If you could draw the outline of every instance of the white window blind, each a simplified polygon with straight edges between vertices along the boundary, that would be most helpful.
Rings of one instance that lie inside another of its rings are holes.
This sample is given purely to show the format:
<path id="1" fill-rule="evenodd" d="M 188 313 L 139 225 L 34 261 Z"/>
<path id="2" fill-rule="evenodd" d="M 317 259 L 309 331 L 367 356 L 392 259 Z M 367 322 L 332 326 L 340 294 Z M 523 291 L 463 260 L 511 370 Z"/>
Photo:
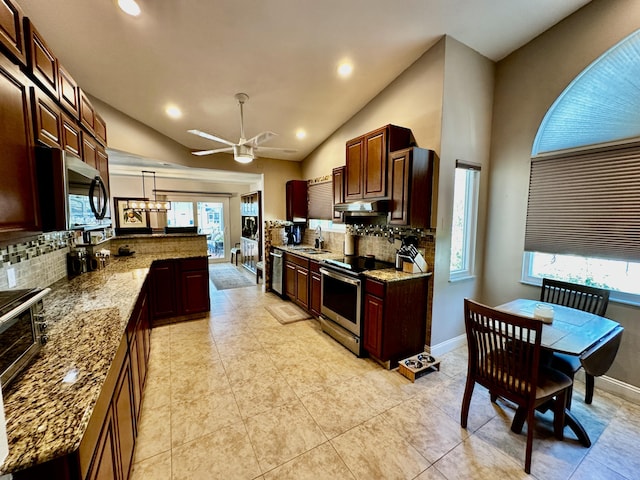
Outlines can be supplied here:
<path id="1" fill-rule="evenodd" d="M 636 261 L 640 261 L 640 143 L 618 146 L 532 159 L 525 240 L 525 250 L 549 253 L 578 255 L 592 257 Z"/>
<path id="2" fill-rule="evenodd" d="M 331 179 L 321 183 L 316 183 L 308 186 L 307 194 L 308 196 L 308 218 L 315 219 L 326 219 L 331 220 L 333 217 L 333 187 Z"/>

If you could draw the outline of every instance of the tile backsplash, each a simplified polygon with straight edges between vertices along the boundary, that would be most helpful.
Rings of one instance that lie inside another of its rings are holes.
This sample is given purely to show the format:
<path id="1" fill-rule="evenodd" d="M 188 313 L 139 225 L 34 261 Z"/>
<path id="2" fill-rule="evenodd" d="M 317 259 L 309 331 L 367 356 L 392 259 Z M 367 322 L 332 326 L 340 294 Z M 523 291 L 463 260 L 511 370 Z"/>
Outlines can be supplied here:
<path id="1" fill-rule="evenodd" d="M 34 240 L 0 247 L 0 290 L 9 290 L 8 275 L 9 269 L 13 269 L 15 276 L 17 289 L 34 288 L 43 288 L 48 286 L 67 275 L 66 264 L 66 257 L 73 239 L 72 232 L 51 232 L 39 236 Z"/>

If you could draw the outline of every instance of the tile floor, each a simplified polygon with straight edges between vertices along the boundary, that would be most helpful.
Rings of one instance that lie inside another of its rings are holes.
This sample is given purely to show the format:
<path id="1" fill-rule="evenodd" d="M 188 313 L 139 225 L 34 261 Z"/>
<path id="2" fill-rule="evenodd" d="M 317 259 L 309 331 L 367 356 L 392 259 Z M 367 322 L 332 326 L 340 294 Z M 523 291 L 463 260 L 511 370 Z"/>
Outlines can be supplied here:
<path id="1" fill-rule="evenodd" d="M 211 314 L 205 319 L 160 327 L 153 330 L 151 358 L 132 475 L 133 480 L 194 479 L 411 479 L 422 480 L 488 478 L 513 479 L 524 478 L 525 436 L 513 434 L 508 428 L 515 409 L 506 402 L 491 403 L 487 392 L 477 386 L 471 405 L 468 431 L 459 426 L 459 411 L 466 373 L 466 347 L 442 356 L 442 369 L 412 383 L 395 371 L 386 371 L 368 359 L 359 359 L 322 332 L 314 319 L 282 326 L 263 307 L 282 300 L 271 294 L 263 294 L 260 286 L 217 291 L 211 283 Z M 596 389 L 593 405 L 583 404 L 583 384 L 576 383 L 573 410 L 591 435 L 593 447 L 583 448 L 568 429 L 563 443 L 553 439 L 550 416 L 538 416 L 531 477 L 539 479 L 637 479 L 640 463 L 636 448 L 640 443 L 640 407 Z"/>

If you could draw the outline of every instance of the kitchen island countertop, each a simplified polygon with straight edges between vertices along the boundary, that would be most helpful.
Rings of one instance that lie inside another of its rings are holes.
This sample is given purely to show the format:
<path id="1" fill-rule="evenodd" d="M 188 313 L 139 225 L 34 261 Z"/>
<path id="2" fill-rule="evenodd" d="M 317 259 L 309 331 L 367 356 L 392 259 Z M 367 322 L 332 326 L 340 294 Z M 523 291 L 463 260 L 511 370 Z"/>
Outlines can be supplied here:
<path id="1" fill-rule="evenodd" d="M 34 361 L 3 392 L 9 449 L 9 455 L 0 469 L 2 473 L 18 471 L 74 452 L 79 446 L 138 297 L 152 262 L 158 259 L 203 256 L 200 250 L 187 251 L 179 253 L 162 253 L 116 258 L 104 269 L 84 274 L 69 280 L 64 278 L 50 286 L 51 292 L 44 300 L 48 341 Z"/>

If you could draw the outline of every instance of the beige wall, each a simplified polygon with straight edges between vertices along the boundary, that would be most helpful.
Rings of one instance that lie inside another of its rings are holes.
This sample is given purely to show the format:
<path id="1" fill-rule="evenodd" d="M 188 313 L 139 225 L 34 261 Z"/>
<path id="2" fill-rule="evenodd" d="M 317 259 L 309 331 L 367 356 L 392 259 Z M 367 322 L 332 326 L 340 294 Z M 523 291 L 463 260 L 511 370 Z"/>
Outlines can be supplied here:
<path id="1" fill-rule="evenodd" d="M 586 67 L 609 48 L 640 27 L 640 3 L 635 0 L 596 0 L 497 64 L 491 158 L 490 183 L 484 279 L 483 302 L 494 305 L 518 297 L 535 298 L 539 296 L 539 288 L 520 284 L 524 239 L 530 159 L 533 142 L 540 123 L 551 104 L 572 80 Z M 637 352 L 640 346 L 639 308 L 611 303 L 606 315 L 624 324 L 625 330 L 621 349 L 608 375 L 636 386 L 640 386 L 640 372 L 635 368 Z"/>
<path id="2" fill-rule="evenodd" d="M 453 172 L 456 158 L 482 163 L 486 168 L 488 162 L 493 84 L 493 63 L 450 37 L 444 37 L 405 71 L 359 112 L 340 128 L 303 162 L 303 178 L 311 178 L 330 173 L 332 168 L 345 164 L 345 142 L 350 139 L 389 123 L 411 128 L 418 146 L 434 150 L 440 157 L 437 204 L 436 262 L 434 272 L 433 316 L 426 341 L 432 347 L 464 334 L 462 308 L 464 296 L 474 296 L 479 288 L 477 278 L 454 284 L 448 282 L 452 201 Z M 482 184 L 482 200 L 486 197 L 486 174 Z M 485 206 L 481 210 L 481 220 L 485 221 Z M 479 238 L 483 239 L 485 231 L 481 228 Z M 480 241 L 480 254 L 484 244 Z"/>
<path id="3" fill-rule="evenodd" d="M 220 154 L 214 156 L 196 157 L 191 154 L 190 150 L 147 126 L 128 116 L 96 98 L 91 97 L 92 104 L 104 119 L 107 125 L 108 144 L 110 148 L 147 158 L 197 168 L 207 168 L 264 175 L 262 184 L 247 184 L 247 190 L 263 190 L 263 216 L 267 219 L 283 219 L 285 215 L 285 184 L 289 179 L 301 179 L 301 164 L 297 162 L 260 158 L 247 165 L 243 165 L 234 161 L 232 155 Z"/>

